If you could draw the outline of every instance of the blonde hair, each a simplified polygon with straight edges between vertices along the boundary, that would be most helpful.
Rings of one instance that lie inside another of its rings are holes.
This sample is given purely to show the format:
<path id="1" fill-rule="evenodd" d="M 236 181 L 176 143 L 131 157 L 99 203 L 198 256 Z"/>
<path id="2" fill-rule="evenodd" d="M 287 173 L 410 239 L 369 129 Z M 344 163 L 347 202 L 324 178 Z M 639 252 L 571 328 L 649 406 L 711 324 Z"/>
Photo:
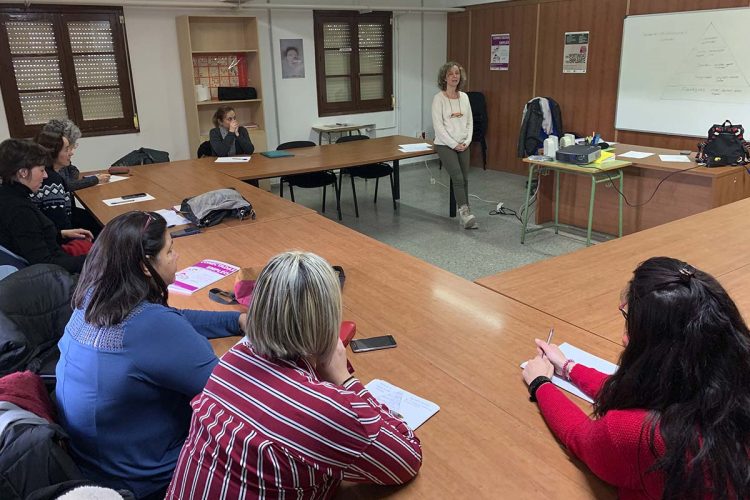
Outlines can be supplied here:
<path id="1" fill-rule="evenodd" d="M 318 359 L 329 359 L 335 349 L 341 322 L 342 298 L 338 279 L 330 264 L 321 257 L 312 253 L 293 251 L 280 254 L 272 258 L 261 272 L 256 282 L 246 324 L 246 337 L 253 346 L 256 353 L 271 359 L 295 359 L 299 357 L 312 357 Z"/>
<path id="2" fill-rule="evenodd" d="M 446 76 L 449 70 L 454 67 L 458 67 L 460 74 L 460 78 L 459 82 L 457 86 L 457 90 L 462 90 L 467 81 L 467 76 L 465 71 L 463 67 L 458 63 L 453 61 L 449 61 L 440 67 L 437 80 L 438 86 L 441 90 L 445 91 L 447 88 L 447 81 Z"/>

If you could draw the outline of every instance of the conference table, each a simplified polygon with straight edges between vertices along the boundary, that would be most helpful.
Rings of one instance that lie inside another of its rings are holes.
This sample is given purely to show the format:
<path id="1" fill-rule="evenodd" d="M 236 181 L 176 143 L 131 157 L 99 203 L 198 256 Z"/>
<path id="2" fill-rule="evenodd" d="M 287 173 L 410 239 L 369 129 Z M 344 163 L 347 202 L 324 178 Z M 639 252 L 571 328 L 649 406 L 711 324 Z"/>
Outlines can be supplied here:
<path id="1" fill-rule="evenodd" d="M 175 175 L 169 164 L 133 168 L 130 180 L 96 186 L 75 192 L 103 223 L 120 213 L 135 209 L 164 208 L 175 200 L 218 186 L 237 187 L 259 212 L 255 220 L 225 222 L 203 233 L 174 240 L 182 268 L 209 257 L 244 267 L 261 268 L 275 253 L 295 249 L 318 253 L 334 265 L 342 265 L 347 277 L 343 291 L 344 319 L 356 321 L 358 338 L 392 334 L 399 344 L 396 349 L 349 355 L 357 374 L 365 383 L 378 377 L 439 405 L 440 411 L 415 431 L 423 443 L 424 465 L 417 478 L 401 488 L 344 483 L 337 494 L 342 498 L 371 498 L 389 496 L 412 498 L 460 497 L 483 498 L 511 497 L 582 498 L 615 498 L 615 490 L 597 479 L 584 465 L 569 456 L 550 433 L 535 404 L 530 403 L 518 364 L 536 354 L 532 338 L 545 335 L 554 324 L 556 341 L 566 341 L 610 361 L 616 360 L 621 348 L 616 342 L 596 335 L 454 275 L 303 208 L 217 172 L 209 166 L 193 163 L 180 166 L 180 175 Z M 233 308 L 209 301 L 205 288 L 190 296 L 171 294 L 169 301 L 174 307 L 225 310 Z M 157 193 L 154 201 L 108 207 L 100 200 L 139 191 Z M 219 355 L 239 340 L 235 337 L 211 341 Z M 213 285 L 220 288 L 232 289 L 232 275 Z M 586 403 L 570 396 L 582 409 L 591 409 Z"/>

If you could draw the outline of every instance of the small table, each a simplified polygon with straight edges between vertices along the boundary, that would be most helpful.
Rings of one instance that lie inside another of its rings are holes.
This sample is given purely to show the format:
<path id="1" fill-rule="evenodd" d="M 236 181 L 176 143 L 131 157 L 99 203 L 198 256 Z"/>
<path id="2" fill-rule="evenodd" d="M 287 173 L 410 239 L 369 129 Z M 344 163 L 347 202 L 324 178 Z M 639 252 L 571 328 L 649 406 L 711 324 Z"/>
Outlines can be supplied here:
<path id="1" fill-rule="evenodd" d="M 353 131 L 357 131 L 358 135 L 361 134 L 361 130 L 363 129 L 367 132 L 367 129 L 374 128 L 376 124 L 364 124 L 362 125 L 346 124 L 339 125 L 335 124 L 330 125 L 316 125 L 312 127 L 313 130 L 319 133 L 319 145 L 322 145 L 322 136 L 325 132 L 328 136 L 329 145 L 331 142 L 331 133 L 341 133 L 348 132 L 351 136 Z"/>
<path id="2" fill-rule="evenodd" d="M 613 182 L 619 178 L 618 237 L 622 237 L 623 223 L 623 168 L 632 165 L 631 161 L 611 160 L 600 163 L 593 163 L 585 165 L 577 165 L 554 161 L 541 161 L 525 158 L 521 161 L 529 164 L 529 173 L 526 194 L 525 213 L 523 219 L 521 243 L 524 244 L 526 234 L 542 229 L 542 227 L 527 230 L 529 212 L 528 208 L 531 194 L 531 187 L 534 173 L 542 169 L 549 169 L 555 171 L 555 197 L 554 220 L 555 234 L 558 234 L 559 222 L 558 218 L 559 210 L 559 192 L 560 182 L 559 175 L 561 171 L 567 173 L 579 175 L 587 175 L 591 177 L 591 182 L 586 245 L 591 246 L 591 237 L 596 185 L 603 182 Z"/>

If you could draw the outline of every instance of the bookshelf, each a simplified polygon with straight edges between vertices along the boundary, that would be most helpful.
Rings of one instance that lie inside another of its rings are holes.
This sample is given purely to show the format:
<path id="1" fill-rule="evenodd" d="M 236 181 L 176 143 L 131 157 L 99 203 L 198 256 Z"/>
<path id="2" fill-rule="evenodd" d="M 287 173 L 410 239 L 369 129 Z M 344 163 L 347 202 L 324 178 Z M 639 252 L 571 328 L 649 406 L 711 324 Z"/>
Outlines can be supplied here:
<path id="1" fill-rule="evenodd" d="M 212 118 L 218 106 L 229 105 L 235 109 L 239 123 L 247 128 L 256 151 L 265 151 L 267 147 L 263 109 L 263 98 L 261 78 L 261 64 L 258 43 L 257 19 L 253 17 L 229 16 L 178 16 L 177 28 L 185 107 L 191 157 L 195 158 L 199 145 L 208 139 L 209 132 L 213 127 Z M 218 101 L 216 90 L 217 86 L 250 86 L 257 90 L 257 99 Z M 197 84 L 205 84 L 211 90 L 211 100 L 197 102 L 195 90 Z"/>

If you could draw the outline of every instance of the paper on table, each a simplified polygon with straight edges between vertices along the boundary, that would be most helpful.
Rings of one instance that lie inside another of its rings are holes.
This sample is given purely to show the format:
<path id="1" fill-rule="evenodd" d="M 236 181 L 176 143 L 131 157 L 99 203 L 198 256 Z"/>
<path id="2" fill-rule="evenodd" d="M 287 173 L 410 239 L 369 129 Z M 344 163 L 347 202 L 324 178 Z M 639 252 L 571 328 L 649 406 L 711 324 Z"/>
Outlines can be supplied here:
<path id="1" fill-rule="evenodd" d="M 630 151 L 621 154 L 617 154 L 618 159 L 619 158 L 629 158 L 642 159 L 653 155 L 653 153 L 644 152 L 638 151 Z"/>
<path id="2" fill-rule="evenodd" d="M 414 144 L 405 144 L 399 145 L 399 150 L 403 152 L 411 152 L 428 151 L 432 151 L 432 146 L 428 143 L 418 143 Z"/>
<path id="3" fill-rule="evenodd" d="M 121 181 L 129 179 L 129 177 L 128 176 L 110 175 L 108 182 L 109 183 Z"/>
<path id="4" fill-rule="evenodd" d="M 190 224 L 191 221 L 178 213 L 171 209 L 160 209 L 155 212 L 162 215 L 166 221 L 168 227 L 178 226 L 179 225 Z"/>
<path id="5" fill-rule="evenodd" d="M 128 199 L 124 199 L 121 197 L 114 198 L 102 200 L 107 206 L 115 206 L 152 200 L 156 199 L 152 196 L 148 194 L 141 197 Z"/>
<path id="6" fill-rule="evenodd" d="M 439 411 L 440 407 L 436 404 L 406 391 L 387 382 L 379 379 L 374 379 L 365 386 L 370 392 L 380 403 L 385 405 L 392 411 L 401 415 L 409 427 L 413 430 L 419 427 L 433 415 Z"/>
<path id="7" fill-rule="evenodd" d="M 220 157 L 215 160 L 216 163 L 238 163 L 249 162 L 251 158 L 250 156 L 241 156 L 237 157 Z"/>
<path id="8" fill-rule="evenodd" d="M 668 162 L 677 162 L 690 163 L 691 161 L 689 157 L 685 155 L 661 155 L 660 153 L 659 157 L 661 161 Z"/>
<path id="9" fill-rule="evenodd" d="M 568 359 L 572 359 L 581 364 L 607 374 L 612 374 L 617 370 L 618 366 L 614 364 L 571 345 L 567 343 L 559 344 L 559 348 Z M 587 396 L 573 384 L 555 375 L 552 378 L 552 382 L 557 386 L 564 390 L 573 394 L 593 404 L 593 400 Z M 521 364 L 521 368 L 526 367 L 526 362 Z"/>

